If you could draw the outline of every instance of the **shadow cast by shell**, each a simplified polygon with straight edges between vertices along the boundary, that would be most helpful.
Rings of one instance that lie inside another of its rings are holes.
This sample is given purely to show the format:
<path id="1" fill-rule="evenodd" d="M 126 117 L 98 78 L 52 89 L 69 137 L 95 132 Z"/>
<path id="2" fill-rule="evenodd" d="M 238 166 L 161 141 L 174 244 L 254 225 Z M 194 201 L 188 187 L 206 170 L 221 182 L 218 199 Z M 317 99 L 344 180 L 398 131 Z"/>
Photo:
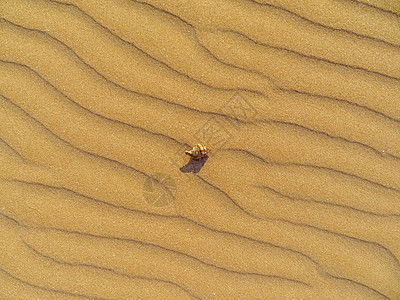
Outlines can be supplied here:
<path id="1" fill-rule="evenodd" d="M 184 166 L 180 168 L 180 171 L 184 173 L 198 173 L 204 165 L 208 159 L 208 157 L 207 156 L 199 159 L 195 159 L 191 158 L 188 163 Z"/>

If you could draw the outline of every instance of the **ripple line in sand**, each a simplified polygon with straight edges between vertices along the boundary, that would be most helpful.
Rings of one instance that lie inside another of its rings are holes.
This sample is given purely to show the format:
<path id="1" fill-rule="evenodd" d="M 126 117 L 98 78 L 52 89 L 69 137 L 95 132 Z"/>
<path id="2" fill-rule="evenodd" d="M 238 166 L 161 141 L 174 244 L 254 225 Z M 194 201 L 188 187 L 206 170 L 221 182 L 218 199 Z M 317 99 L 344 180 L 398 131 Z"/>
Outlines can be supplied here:
<path id="1" fill-rule="evenodd" d="M 1 97 L 5 99 L 20 110 L 21 111 L 27 116 L 36 122 L 48 132 L 62 142 L 74 149 L 81 152 L 94 157 L 101 159 L 103 159 L 109 162 L 117 164 L 123 167 L 139 173 L 158 182 L 161 185 L 169 192 L 172 197 L 174 197 L 170 190 L 169 189 L 164 183 L 160 182 L 155 178 L 152 177 L 152 176 L 141 171 L 116 160 L 99 155 L 82 149 L 76 146 L 61 138 L 49 129 L 42 123 L 33 117 L 25 111 L 19 106 L 12 102 L 11 100 L 4 96 L 0 94 L 0 98 Z"/>
<path id="2" fill-rule="evenodd" d="M 342 32 L 357 36 L 359 38 L 364 38 L 379 42 L 381 42 L 387 45 L 392 47 L 399 48 L 400 50 L 400 45 L 398 44 L 394 44 L 385 40 L 374 37 L 368 35 L 360 34 L 354 31 L 352 31 L 348 29 L 338 28 L 323 24 L 312 20 L 308 18 L 290 10 L 282 6 L 278 6 L 268 3 L 264 3 L 254 0 L 248 0 L 253 2 L 262 6 L 268 6 L 278 10 L 284 11 L 292 15 L 308 22 L 310 22 L 310 24 L 334 31 Z M 361 3 L 357 1 L 357 5 Z"/>
<path id="3" fill-rule="evenodd" d="M 105 117 L 102 115 L 97 114 L 83 107 L 75 102 L 60 91 L 50 83 L 44 79 L 39 75 L 37 76 L 39 76 L 48 84 L 50 85 L 62 95 L 66 97 L 70 101 L 80 107 L 94 114 L 99 117 L 106 119 L 112 122 L 121 123 L 122 123 L 133 128 L 139 129 L 152 134 L 162 136 L 174 141 L 175 143 L 179 143 L 180 144 L 178 141 L 171 137 L 158 133 L 151 132 L 140 127 L 136 127 L 126 123 Z M 322 168 L 330 169 L 334 171 L 341 172 L 345 174 L 351 175 L 358 176 L 353 174 L 341 171 L 334 169 L 325 167 L 321 167 Z M 309 165 L 306 166 L 315 167 L 318 167 L 317 168 L 321 166 Z M 275 121 L 279 123 L 285 124 L 285 122 Z M 316 132 L 318 132 L 316 130 L 310 129 L 309 130 Z M 371 181 L 370 182 L 379 184 L 381 184 L 373 181 Z M 390 187 L 383 185 L 384 186 L 389 188 L 393 188 L 394 187 Z M 222 116 L 226 117 L 228 116 L 224 115 Z M 363 179 L 368 180 L 368 179 L 363 178 Z M 38 73 L 34 71 L 36 74 Z M 297 125 L 300 126 L 301 128 L 301 125 Z M 377 150 L 376 150 L 376 151 L 380 152 Z"/>
<path id="4" fill-rule="evenodd" d="M 100 298 L 89 296 L 78 294 L 60 290 L 52 289 L 48 287 L 39 286 L 23 280 L 19 278 L 16 277 L 4 269 L 0 267 L 0 272 L 5 274 L 16 281 L 28 286 L 39 289 L 44 291 L 49 292 L 66 295 L 72 297 L 77 297 L 87 299 L 88 299 L 109 300 L 105 298 Z"/>
<path id="5" fill-rule="evenodd" d="M 115 275 L 127 277 L 131 279 L 140 279 L 148 281 L 155 281 L 173 285 L 186 292 L 190 296 L 196 299 L 201 299 L 193 294 L 192 292 L 185 288 L 174 282 L 160 279 L 152 277 L 153 278 L 143 276 L 126 274 L 127 273 L 118 272 L 112 269 L 107 268 L 99 266 L 88 264 L 75 264 L 57 260 L 40 252 L 36 249 L 27 243 L 20 235 L 20 239 L 24 246 L 29 250 L 39 256 L 57 263 L 61 265 L 67 265 L 77 267 L 84 267 L 93 268 L 113 273 Z M 63 232 L 71 233 L 72 232 L 64 231 Z"/>
<path id="6" fill-rule="evenodd" d="M 224 196 L 228 198 L 235 206 L 239 208 L 242 212 L 255 219 L 262 220 L 268 220 L 277 221 L 293 225 L 302 227 L 302 226 L 313 229 L 319 231 L 331 234 L 345 238 L 352 239 L 359 242 L 376 246 L 376 247 L 381 248 L 389 254 L 397 263 L 400 267 L 400 262 L 398 258 L 388 249 L 382 245 L 376 242 L 368 241 L 358 238 L 354 236 L 350 236 L 342 233 L 336 232 L 326 229 L 305 223 L 301 223 L 288 220 L 287 219 L 279 218 L 261 217 L 252 213 L 251 213 L 238 204 L 229 194 L 218 187 L 214 184 L 207 181 L 203 178 L 201 176 L 197 175 L 201 180 L 215 189 L 224 194 Z"/>
<path id="7" fill-rule="evenodd" d="M 266 189 L 291 201 L 311 202 L 324 205 L 342 208 L 351 210 L 357 212 L 364 213 L 372 216 L 385 217 L 400 217 L 400 214 L 382 214 L 360 209 L 346 205 L 339 204 L 328 202 L 320 201 L 313 199 L 306 199 L 294 197 L 291 196 L 283 193 L 269 186 L 265 185 L 254 185 L 254 187 L 261 189 Z"/>
<path id="8" fill-rule="evenodd" d="M 345 66 L 350 67 L 359 68 L 362 70 L 367 70 L 370 72 L 376 72 L 381 75 L 391 77 L 394 79 L 400 80 L 400 78 L 394 77 L 390 75 L 384 74 L 377 71 L 369 70 L 361 67 L 357 67 L 356 65 L 345 64 L 332 61 L 325 58 L 315 56 L 309 56 L 309 55 L 285 48 L 276 46 L 269 45 L 256 41 L 252 39 L 243 32 L 236 31 L 229 29 L 224 29 L 220 31 L 232 32 L 239 34 L 251 40 L 255 43 L 261 45 L 272 47 L 276 47 L 278 49 L 292 52 L 302 56 L 308 57 L 312 57 L 316 59 L 326 61 L 331 63 Z M 146 0 L 133 0 L 140 3 L 151 5 L 150 6 L 176 17 L 182 20 L 182 17 L 179 16 L 158 6 L 156 7 L 146 2 Z M 259 6 L 263 6 L 256 2 L 251 0 L 250 1 L 255 5 Z M 345 31 L 334 29 L 329 29 L 332 31 L 343 32 Z M 278 10 L 283 10 L 270 5 L 269 6 L 274 8 Z M 320 24 L 314 27 L 320 27 L 324 28 Z M 364 39 L 373 41 L 374 39 L 366 38 Z M 308 20 L 303 20 L 303 21 L 307 22 L 311 22 Z M 187 23 L 190 22 L 187 20 L 183 20 Z M 378 43 L 383 43 L 382 41 L 378 41 Z M 303 19 L 300 17 L 298 18 L 302 20 Z M 397 46 L 392 48 L 398 48 Z M 350 36 L 353 35 L 349 33 Z"/>

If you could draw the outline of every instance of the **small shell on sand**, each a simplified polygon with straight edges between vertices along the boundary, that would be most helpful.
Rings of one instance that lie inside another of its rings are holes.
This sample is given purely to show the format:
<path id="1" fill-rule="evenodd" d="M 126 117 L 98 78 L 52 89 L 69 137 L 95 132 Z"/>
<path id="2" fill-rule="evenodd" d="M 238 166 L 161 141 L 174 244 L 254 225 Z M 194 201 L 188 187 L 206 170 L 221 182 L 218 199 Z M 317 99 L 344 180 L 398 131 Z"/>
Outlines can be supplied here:
<path id="1" fill-rule="evenodd" d="M 205 146 L 201 144 L 197 144 L 192 150 L 186 151 L 185 150 L 185 154 L 189 155 L 190 156 L 194 159 L 199 159 L 206 156 L 209 151 L 206 146 Z"/>

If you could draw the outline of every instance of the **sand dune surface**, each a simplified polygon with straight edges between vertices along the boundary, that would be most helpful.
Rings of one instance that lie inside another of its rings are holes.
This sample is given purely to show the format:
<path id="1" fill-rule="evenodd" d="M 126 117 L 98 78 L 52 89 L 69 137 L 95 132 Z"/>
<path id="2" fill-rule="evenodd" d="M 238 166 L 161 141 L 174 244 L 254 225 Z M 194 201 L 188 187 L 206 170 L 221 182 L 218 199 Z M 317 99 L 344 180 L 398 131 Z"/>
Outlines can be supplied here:
<path id="1" fill-rule="evenodd" d="M 219 0 L 5 0 L 0 5 L 0 299 L 400 299 L 400 5 L 388 0 Z M 194 159 L 184 154 L 200 142 L 210 150 L 206 157 Z"/>

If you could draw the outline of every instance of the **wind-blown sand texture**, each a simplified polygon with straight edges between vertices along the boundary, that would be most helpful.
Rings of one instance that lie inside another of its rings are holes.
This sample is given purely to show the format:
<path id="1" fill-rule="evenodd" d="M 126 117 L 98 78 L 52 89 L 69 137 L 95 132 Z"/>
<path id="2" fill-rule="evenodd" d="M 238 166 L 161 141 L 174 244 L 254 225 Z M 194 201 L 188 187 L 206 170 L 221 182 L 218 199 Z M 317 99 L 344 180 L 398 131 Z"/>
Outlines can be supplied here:
<path id="1" fill-rule="evenodd" d="M 393 0 L 138 0 L 7 0 L 0 3 L 0 283 L 0 299 L 400 299 L 400 3 Z M 184 152 L 200 142 L 212 149 L 208 158 L 190 162 Z"/>

